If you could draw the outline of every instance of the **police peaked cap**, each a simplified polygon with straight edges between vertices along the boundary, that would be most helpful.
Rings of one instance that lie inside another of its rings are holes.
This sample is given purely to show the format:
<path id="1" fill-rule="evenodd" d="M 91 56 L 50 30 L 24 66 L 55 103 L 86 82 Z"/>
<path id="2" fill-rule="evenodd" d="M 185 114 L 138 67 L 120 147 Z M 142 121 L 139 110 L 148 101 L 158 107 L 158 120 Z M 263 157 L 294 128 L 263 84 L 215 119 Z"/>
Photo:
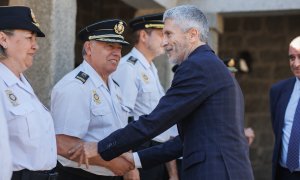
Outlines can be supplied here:
<path id="1" fill-rule="evenodd" d="M 135 18 L 130 21 L 129 24 L 130 28 L 134 31 L 142 29 L 154 28 L 158 29 L 162 29 L 164 27 L 163 18 L 163 14 L 161 13 L 157 14 L 153 14 L 141 16 Z"/>
<path id="2" fill-rule="evenodd" d="M 122 35 L 125 29 L 126 25 L 127 24 L 123 21 L 118 19 L 110 19 L 108 20 L 100 21 L 93 24 L 89 25 L 81 30 L 78 34 L 79 38 L 84 41 L 95 40 L 105 42 L 119 43 L 123 45 L 128 45 L 129 43 L 128 42 L 124 40 L 124 36 Z"/>
<path id="3" fill-rule="evenodd" d="M 38 37 L 45 37 L 45 34 L 40 30 L 38 22 L 37 22 L 32 10 L 28 7 L 22 6 L 0 6 L 0 30 L 4 30 L 6 29 L 10 30 L 19 29 L 28 30 L 33 32 L 37 34 Z"/>

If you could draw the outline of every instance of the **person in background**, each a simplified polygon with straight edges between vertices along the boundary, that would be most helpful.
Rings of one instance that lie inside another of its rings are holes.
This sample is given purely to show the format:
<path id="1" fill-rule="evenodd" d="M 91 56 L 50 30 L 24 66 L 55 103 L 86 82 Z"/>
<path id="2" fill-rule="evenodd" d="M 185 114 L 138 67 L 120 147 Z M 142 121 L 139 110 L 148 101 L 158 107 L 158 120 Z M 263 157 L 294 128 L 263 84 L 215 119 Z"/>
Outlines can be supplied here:
<path id="1" fill-rule="evenodd" d="M 230 58 L 223 60 L 223 61 L 225 65 L 226 65 L 228 69 L 235 78 L 235 75 L 238 71 L 237 67 L 236 69 L 236 64 L 237 64 L 235 59 L 231 58 Z M 248 127 L 244 129 L 244 132 L 247 139 L 249 145 L 251 145 L 253 142 L 255 138 L 255 134 L 252 128 L 250 127 Z"/>
<path id="2" fill-rule="evenodd" d="M 92 156 L 109 160 L 152 138 L 176 124 L 178 128 L 179 136 L 162 144 L 134 153 L 131 157 L 135 162 L 140 161 L 143 168 L 148 167 L 177 158 L 183 155 L 182 180 L 250 180 L 254 179 L 249 156 L 249 147 L 244 134 L 244 102 L 241 90 L 237 82 L 229 73 L 223 62 L 218 58 L 207 44 L 208 30 L 208 22 L 203 12 L 193 5 L 183 5 L 169 9 L 164 13 L 163 44 L 170 61 L 180 65 L 176 71 L 170 88 L 161 99 L 156 107 L 150 114 L 140 116 L 138 121 L 129 124 L 125 127 L 116 131 L 97 143 L 93 142 L 85 142 L 83 148 L 74 148 L 69 152 L 72 157 L 84 157 L 86 164 Z"/>
<path id="3" fill-rule="evenodd" d="M 124 40 L 123 33 L 126 25 L 124 21 L 117 19 L 110 19 L 99 21 L 84 28 L 79 33 L 79 38 L 84 41 L 83 50 L 82 49 L 83 60 L 82 64 L 66 75 L 54 86 L 51 97 L 51 111 L 53 116 L 55 128 L 58 150 L 58 165 L 59 179 L 64 180 L 115 180 L 122 179 L 121 175 L 135 167 L 122 157 L 118 157 L 108 162 L 104 161 L 99 158 L 94 158 L 91 167 L 85 166 L 78 167 L 77 162 L 81 159 L 71 159 L 68 155 L 69 149 L 75 146 L 80 146 L 83 141 L 99 141 L 114 131 L 125 126 L 127 123 L 128 109 L 122 105 L 122 97 L 119 85 L 110 75 L 116 70 L 121 57 L 122 46 L 129 44 Z"/>
<path id="4" fill-rule="evenodd" d="M 123 103 L 130 111 L 130 115 L 129 120 L 138 120 L 139 116 L 149 114 L 157 105 L 161 97 L 165 94 L 160 82 L 156 68 L 153 62 L 155 58 L 164 53 L 164 49 L 161 45 L 163 36 L 162 32 L 163 24 L 162 17 L 163 19 L 163 14 L 151 14 L 149 15 L 139 16 L 130 21 L 129 25 L 133 32 L 133 37 L 134 47 L 127 55 L 122 58 L 117 70 L 113 73 L 113 77 L 118 83 L 122 92 L 123 98 Z M 128 173 L 126 176 L 130 179 L 134 178 L 144 180 L 158 180 L 171 179 L 175 180 L 178 179 L 178 175 L 175 160 L 165 164 L 161 164 L 150 169 L 136 169 Z M 175 126 L 133 150 L 136 151 L 160 144 L 179 134 Z"/>
<path id="5" fill-rule="evenodd" d="M 1 105 L 4 111 L 4 115 L 8 127 L 9 143 L 12 154 L 12 169 L 13 171 L 12 180 L 47 180 L 51 179 L 56 180 L 57 174 L 54 170 L 57 160 L 57 156 L 55 136 L 53 120 L 49 111 L 40 101 L 29 83 L 22 73 L 32 66 L 34 56 L 38 50 L 37 37 L 46 37 L 40 29 L 32 10 L 28 7 L 22 6 L 4 6 L 0 8 L 0 87 Z M 1 154 L 1 161 L 6 155 Z"/>
<path id="6" fill-rule="evenodd" d="M 270 103 L 271 119 L 273 131 L 275 137 L 275 141 L 273 153 L 272 166 L 272 176 L 273 180 L 300 180 L 299 152 L 300 136 L 300 75 L 300 35 L 299 37 L 294 38 L 289 45 L 288 56 L 290 68 L 294 76 L 288 79 L 282 80 L 276 83 L 271 87 L 270 92 Z"/>

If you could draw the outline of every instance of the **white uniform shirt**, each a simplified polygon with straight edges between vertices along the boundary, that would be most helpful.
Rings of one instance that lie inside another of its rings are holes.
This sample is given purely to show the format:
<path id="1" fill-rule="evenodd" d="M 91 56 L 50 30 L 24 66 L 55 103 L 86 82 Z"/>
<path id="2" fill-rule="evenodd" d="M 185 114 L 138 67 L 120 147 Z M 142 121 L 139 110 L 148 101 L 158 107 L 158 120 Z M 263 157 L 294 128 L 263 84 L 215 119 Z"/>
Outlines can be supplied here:
<path id="1" fill-rule="evenodd" d="M 48 110 L 44 107 L 35 94 L 32 88 L 22 73 L 20 79 L 15 76 L 6 66 L 0 63 L 0 86 L 1 102 L 4 108 L 4 115 L 7 121 L 10 144 L 12 153 L 13 171 L 18 171 L 23 169 L 36 170 L 50 170 L 56 166 L 57 158 L 55 135 L 52 118 Z"/>
<path id="2" fill-rule="evenodd" d="M 97 142 L 103 139 L 114 131 L 124 127 L 127 123 L 128 111 L 126 107 L 121 105 L 121 92 L 118 85 L 109 77 L 108 88 L 104 82 L 94 69 L 84 60 L 81 65 L 69 73 L 58 82 L 53 89 L 51 99 L 51 111 L 53 116 L 56 134 L 62 134 L 80 138 L 84 141 Z M 87 170 L 84 164 L 80 168 L 89 172 L 100 175 L 113 176 L 113 172 L 103 167 L 97 166 L 91 166 Z M 62 165 L 77 168 L 79 167 L 76 162 L 67 159 L 59 156 L 59 160 Z M 86 80 L 82 79 L 77 75 L 81 72 L 83 72 L 89 76 Z"/>
<path id="3" fill-rule="evenodd" d="M 4 115 L 3 107 L 3 104 L 0 104 L 0 146 L 0 153 L 1 157 L 0 164 L 0 180 L 10 180 L 11 178 L 12 173 L 12 169 L 11 152 L 9 142 L 7 127 L 7 121 Z M 0 97 L 2 100 L 3 98 L 4 97 Z"/>
<path id="4" fill-rule="evenodd" d="M 157 105 L 161 97 L 165 94 L 163 89 L 160 83 L 156 67 L 153 63 L 150 64 L 141 52 L 140 52 L 135 48 L 133 48 L 130 53 L 123 57 L 116 71 L 112 75 L 115 80 L 119 83 L 122 91 L 123 99 L 123 104 L 130 109 L 130 115 L 134 117 L 135 120 L 138 120 L 139 116 L 149 114 Z M 164 142 L 170 139 L 170 137 L 175 137 L 178 133 L 175 126 L 168 130 L 153 139 L 158 142 Z M 135 59 L 138 61 L 129 60 L 131 56 Z"/>

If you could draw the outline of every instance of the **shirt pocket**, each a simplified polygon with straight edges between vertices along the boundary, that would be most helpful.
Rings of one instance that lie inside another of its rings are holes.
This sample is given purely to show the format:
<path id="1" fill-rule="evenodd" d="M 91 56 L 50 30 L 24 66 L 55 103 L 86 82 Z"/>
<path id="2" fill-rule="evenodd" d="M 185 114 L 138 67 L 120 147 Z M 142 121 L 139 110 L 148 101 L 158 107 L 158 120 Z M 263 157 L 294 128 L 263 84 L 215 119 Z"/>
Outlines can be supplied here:
<path id="1" fill-rule="evenodd" d="M 20 104 L 20 105 L 9 110 L 11 113 L 12 117 L 9 121 L 8 125 L 10 134 L 14 136 L 26 137 L 33 138 L 39 137 L 40 133 L 39 121 L 41 121 L 38 116 L 38 113 L 31 104 L 27 103 L 23 103 L 25 104 Z"/>
<path id="2" fill-rule="evenodd" d="M 142 91 L 141 96 L 142 101 L 149 103 L 150 103 L 152 95 L 154 94 L 152 93 L 156 91 L 155 90 L 152 86 L 148 85 L 146 85 L 142 87 Z"/>

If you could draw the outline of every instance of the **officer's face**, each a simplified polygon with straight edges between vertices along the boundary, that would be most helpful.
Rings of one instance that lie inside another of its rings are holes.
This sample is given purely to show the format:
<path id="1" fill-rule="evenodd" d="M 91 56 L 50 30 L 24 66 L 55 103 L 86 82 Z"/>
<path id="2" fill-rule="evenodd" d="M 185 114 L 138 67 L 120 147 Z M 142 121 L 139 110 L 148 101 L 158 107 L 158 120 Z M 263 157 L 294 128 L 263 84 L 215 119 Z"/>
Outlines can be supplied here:
<path id="1" fill-rule="evenodd" d="M 169 59 L 172 63 L 179 64 L 185 59 L 188 53 L 189 45 L 187 35 L 174 21 L 170 19 L 166 19 L 165 22 L 163 30 L 163 40 L 162 44 L 169 58 Z"/>
<path id="2" fill-rule="evenodd" d="M 19 74 L 23 72 L 27 69 L 32 66 L 33 58 L 38 48 L 37 42 L 36 39 L 36 34 L 30 31 L 26 30 L 14 30 L 12 35 L 7 35 L 2 32 L 1 33 L 1 44 L 6 47 L 5 50 L 7 55 L 7 59 L 3 60 L 8 63 L 12 63 L 13 64 L 12 69 L 14 73 L 18 76 Z"/>
<path id="3" fill-rule="evenodd" d="M 156 57 L 164 53 L 164 50 L 162 46 L 162 42 L 163 36 L 162 29 L 152 29 L 150 33 L 145 33 L 147 34 L 146 45 L 147 49 L 152 53 L 154 57 Z"/>
<path id="4" fill-rule="evenodd" d="M 113 43 L 97 41 L 90 41 L 89 44 L 89 48 L 87 49 L 87 53 L 90 57 L 89 63 L 90 63 L 93 68 L 97 71 L 99 75 L 104 76 L 108 75 L 115 71 L 120 60 L 121 56 L 122 45 L 118 43 Z"/>
<path id="5" fill-rule="evenodd" d="M 300 36 L 299 38 L 295 40 L 290 44 L 289 51 L 289 59 L 291 71 L 292 71 L 294 75 L 300 79 Z"/>

